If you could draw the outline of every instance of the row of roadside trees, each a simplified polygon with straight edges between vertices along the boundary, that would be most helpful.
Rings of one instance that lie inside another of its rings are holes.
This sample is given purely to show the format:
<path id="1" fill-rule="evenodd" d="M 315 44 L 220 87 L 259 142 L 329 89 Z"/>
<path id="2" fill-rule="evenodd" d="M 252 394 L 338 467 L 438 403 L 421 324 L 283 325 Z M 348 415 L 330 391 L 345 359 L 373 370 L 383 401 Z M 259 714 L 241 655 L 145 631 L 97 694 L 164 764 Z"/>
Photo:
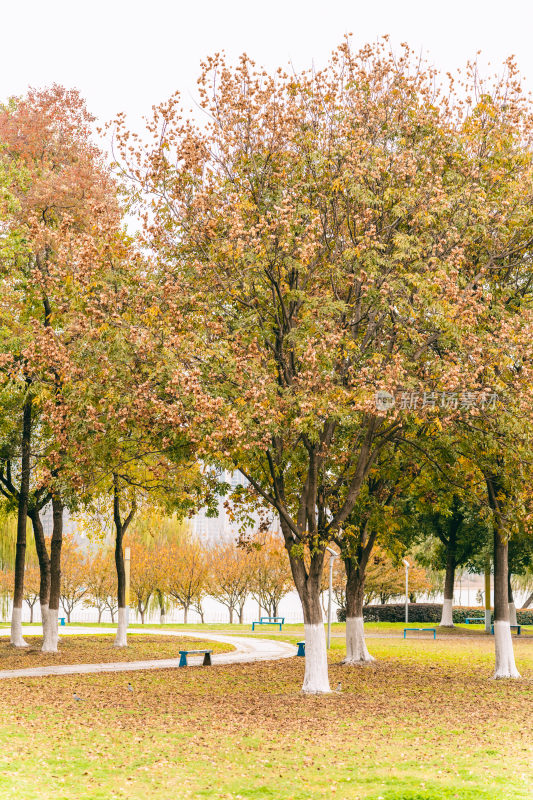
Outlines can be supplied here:
<path id="1" fill-rule="evenodd" d="M 200 121 L 183 114 L 177 96 L 155 109 L 144 137 L 134 135 L 120 116 L 114 127 L 114 165 L 110 167 L 92 137 L 92 120 L 78 94 L 56 87 L 12 100 L 0 109 L 0 375 L 0 489 L 8 509 L 18 514 L 11 643 L 24 646 L 21 630 L 27 519 L 31 521 L 39 567 L 45 650 L 56 650 L 64 509 L 107 510 L 113 518 L 118 609 L 118 646 L 126 642 L 124 540 L 141 508 L 151 504 L 185 518 L 204 505 L 213 513 L 222 493 L 246 545 L 259 517 L 264 531 L 278 518 L 294 585 L 302 603 L 306 643 L 305 692 L 330 691 L 321 604 L 326 546 L 336 546 L 345 568 L 347 665 L 367 661 L 362 612 L 367 569 L 376 546 L 402 552 L 424 522 L 440 532 L 455 570 L 457 519 L 474 552 L 486 550 L 493 563 L 496 677 L 518 677 L 511 640 L 508 597 L 510 541 L 526 553 L 531 536 L 530 428 L 533 417 L 532 110 L 511 60 L 503 77 L 485 83 L 473 67 L 455 84 L 416 60 L 406 47 L 396 56 L 385 41 L 353 53 L 346 41 L 321 71 L 269 75 L 244 56 L 234 69 L 219 55 L 205 61 L 199 83 Z M 49 503 L 53 511 L 53 535 L 47 543 L 40 515 Z M 128 236 L 122 220 L 137 212 L 139 235 Z M 223 469 L 245 477 L 231 488 L 219 480 Z"/>

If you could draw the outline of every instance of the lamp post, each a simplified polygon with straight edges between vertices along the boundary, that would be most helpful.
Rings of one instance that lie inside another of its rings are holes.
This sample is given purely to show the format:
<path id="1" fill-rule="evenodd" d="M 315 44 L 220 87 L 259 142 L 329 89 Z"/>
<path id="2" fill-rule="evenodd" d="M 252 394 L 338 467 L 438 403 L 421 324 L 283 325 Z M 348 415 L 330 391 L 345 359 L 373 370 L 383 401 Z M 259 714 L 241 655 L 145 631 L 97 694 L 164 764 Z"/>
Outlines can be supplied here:
<path id="1" fill-rule="evenodd" d="M 405 567 L 405 623 L 408 623 L 408 604 L 409 600 L 408 587 L 408 577 L 410 564 L 406 559 L 402 559 L 403 563 Z"/>
<path id="2" fill-rule="evenodd" d="M 338 557 L 338 553 L 326 546 L 326 549 L 330 555 L 329 566 L 329 586 L 328 609 L 327 632 L 327 649 L 330 649 L 331 637 L 331 623 L 332 601 L 332 593 L 333 571 L 333 562 L 334 558 Z"/>

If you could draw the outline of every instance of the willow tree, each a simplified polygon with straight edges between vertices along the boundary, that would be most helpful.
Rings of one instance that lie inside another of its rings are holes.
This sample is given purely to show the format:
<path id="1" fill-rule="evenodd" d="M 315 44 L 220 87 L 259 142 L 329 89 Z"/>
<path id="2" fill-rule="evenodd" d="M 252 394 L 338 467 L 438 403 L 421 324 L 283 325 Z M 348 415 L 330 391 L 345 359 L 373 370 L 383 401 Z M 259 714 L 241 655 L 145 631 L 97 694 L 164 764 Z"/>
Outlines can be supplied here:
<path id="1" fill-rule="evenodd" d="M 167 413 L 184 417 L 201 459 L 243 473 L 248 483 L 233 499 L 262 505 L 278 515 L 292 572 L 303 610 L 306 644 L 304 692 L 329 692 L 326 651 L 320 596 L 325 547 L 334 535 L 341 535 L 379 453 L 401 428 L 401 415 L 376 408 L 375 390 L 406 389 L 440 379 L 442 391 L 458 388 L 458 366 L 431 348 L 440 332 L 464 352 L 477 297 L 472 287 L 456 285 L 461 252 L 449 224 L 450 194 L 441 177 L 444 163 L 457 157 L 454 133 L 439 102 L 432 71 L 416 68 L 407 49 L 396 59 L 384 43 L 352 53 L 347 43 L 336 50 L 324 71 L 268 75 L 244 56 L 234 70 L 219 55 L 208 60 L 200 79 L 200 105 L 207 114 L 203 127 L 181 117 L 177 97 L 157 109 L 151 127 L 153 146 L 131 145 L 132 136 L 119 125 L 117 142 L 136 192 L 146 192 L 145 237 L 154 254 L 153 279 L 159 295 L 158 313 L 167 333 L 167 358 L 175 367 L 166 387 Z"/>

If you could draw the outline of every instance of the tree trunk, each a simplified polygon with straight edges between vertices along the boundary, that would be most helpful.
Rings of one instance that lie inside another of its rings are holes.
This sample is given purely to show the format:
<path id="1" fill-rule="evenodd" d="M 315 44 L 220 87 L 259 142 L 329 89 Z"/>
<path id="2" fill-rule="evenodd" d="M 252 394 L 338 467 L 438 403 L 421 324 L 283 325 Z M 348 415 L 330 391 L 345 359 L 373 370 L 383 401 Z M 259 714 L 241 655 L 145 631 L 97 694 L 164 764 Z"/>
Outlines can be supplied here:
<path id="1" fill-rule="evenodd" d="M 102 610 L 99 606 L 98 611 L 98 624 L 102 623 L 101 622 L 102 612 Z"/>
<path id="2" fill-rule="evenodd" d="M 508 544 L 502 535 L 499 524 L 495 524 L 494 535 L 494 626 L 495 648 L 495 669 L 494 678 L 519 678 L 520 676 L 515 664 L 509 617 L 508 590 Z"/>
<path id="3" fill-rule="evenodd" d="M 490 634 L 491 630 L 491 572 L 490 554 L 487 552 L 485 560 L 484 576 L 485 590 L 485 632 Z"/>
<path id="4" fill-rule="evenodd" d="M 56 652 L 58 645 L 58 620 L 61 586 L 61 556 L 63 532 L 63 521 L 64 505 L 58 494 L 54 493 L 52 496 L 53 528 L 50 550 L 50 591 L 49 608 L 48 612 L 51 644 L 50 651 Z M 70 611 L 67 618 L 70 624 Z M 43 644 L 43 650 L 45 650 L 44 643 Z"/>
<path id="5" fill-rule="evenodd" d="M 39 596 L 43 634 L 42 650 L 48 652 L 51 644 L 49 616 L 50 582 L 50 560 L 47 552 L 44 532 L 39 512 L 36 508 L 31 508 L 28 513 L 31 520 L 34 534 L 35 545 L 38 558 L 40 573 L 40 587 Z"/>
<path id="6" fill-rule="evenodd" d="M 523 604 L 522 607 L 522 609 L 526 609 L 530 606 L 533 601 L 533 593 L 530 594 L 530 595 Z"/>
<path id="7" fill-rule="evenodd" d="M 454 530 L 450 530 L 449 538 L 447 543 L 446 564 L 446 570 L 444 590 L 444 599 L 440 624 L 443 627 L 453 627 L 453 602 L 456 560 L 456 535 Z"/>
<path id="8" fill-rule="evenodd" d="M 230 606 L 229 609 L 229 620 L 230 624 L 233 624 L 233 610 L 234 612 L 233 606 Z"/>
<path id="9" fill-rule="evenodd" d="M 119 647 L 123 647 L 127 646 L 127 615 L 125 597 L 125 574 L 124 557 L 122 544 L 123 538 L 123 533 L 122 526 L 115 523 L 116 527 L 115 556 L 115 561 L 117 577 L 118 620 L 117 632 L 115 637 L 114 646 Z"/>
<path id="10" fill-rule="evenodd" d="M 244 608 L 244 604 L 239 607 L 239 624 L 243 624 Z"/>
<path id="11" fill-rule="evenodd" d="M 323 550 L 314 553 L 311 557 L 308 572 L 302 558 L 291 554 L 292 547 L 290 534 L 284 530 L 286 545 L 289 555 L 292 574 L 302 605 L 304 619 L 305 653 L 305 671 L 302 689 L 304 693 L 316 694 L 327 693 L 331 692 L 329 684 L 326 639 L 320 598 L 321 592 L 321 583 L 325 551 Z M 283 520 L 282 528 L 286 527 Z"/>
<path id="12" fill-rule="evenodd" d="M 188 622 L 188 612 L 189 606 L 185 604 L 183 608 L 184 614 L 183 624 L 187 624 Z"/>
<path id="13" fill-rule="evenodd" d="M 163 625 L 166 623 L 166 612 L 163 595 L 161 591 L 157 590 L 160 612 L 160 624 Z"/>
<path id="14" fill-rule="evenodd" d="M 365 664 L 371 663 L 374 659 L 367 650 L 364 634 L 363 608 L 364 602 L 364 586 L 366 566 L 368 559 L 368 555 L 363 564 L 355 558 L 345 558 L 344 563 L 347 577 L 346 588 L 346 657 L 342 663 L 346 665 Z"/>
<path id="15" fill-rule="evenodd" d="M 508 595 L 509 613 L 509 617 L 510 625 L 517 625 L 517 618 L 516 607 L 514 601 L 512 586 L 511 581 L 511 574 L 512 573 L 508 572 Z"/>
<path id="16" fill-rule="evenodd" d="M 144 625 L 144 620 L 145 612 L 140 603 L 138 605 L 138 609 L 141 619 L 141 624 Z"/>
<path id="17" fill-rule="evenodd" d="M 33 603 L 30 607 L 30 624 L 34 623 L 33 622 L 33 618 L 34 606 Z"/>
<path id="18" fill-rule="evenodd" d="M 22 614 L 26 544 L 26 533 L 31 466 L 30 462 L 31 454 L 30 448 L 31 442 L 32 400 L 31 395 L 27 394 L 23 408 L 23 419 L 21 449 L 21 474 L 18 506 L 16 551 L 14 575 L 14 590 L 10 642 L 14 647 L 26 647 L 27 645 L 22 636 Z"/>

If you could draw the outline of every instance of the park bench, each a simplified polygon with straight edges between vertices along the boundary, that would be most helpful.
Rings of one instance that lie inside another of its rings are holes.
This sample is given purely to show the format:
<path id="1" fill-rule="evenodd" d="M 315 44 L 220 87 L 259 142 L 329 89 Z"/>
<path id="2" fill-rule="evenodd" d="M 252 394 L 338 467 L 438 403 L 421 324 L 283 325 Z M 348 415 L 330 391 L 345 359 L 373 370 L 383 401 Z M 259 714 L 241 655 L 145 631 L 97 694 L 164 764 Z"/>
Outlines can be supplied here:
<path id="1" fill-rule="evenodd" d="M 426 631 L 433 632 L 433 636 L 435 640 L 436 638 L 436 628 L 430 628 L 424 627 L 426 628 L 416 627 L 405 627 L 403 630 L 403 637 L 405 640 L 407 631 Z"/>
<path id="2" fill-rule="evenodd" d="M 523 626 L 516 624 L 518 625 L 510 625 L 511 630 L 513 628 L 515 628 L 517 631 L 517 636 L 520 636 L 521 634 L 521 627 Z M 491 627 L 491 634 L 494 634 L 494 624 L 492 624 Z"/>
<path id="3" fill-rule="evenodd" d="M 188 655 L 193 654 L 204 654 L 203 665 L 208 666 L 212 664 L 211 660 L 211 656 L 212 650 L 203 650 L 179 650 L 180 658 L 179 667 L 184 667 L 188 666 L 187 659 Z"/>
<path id="4" fill-rule="evenodd" d="M 299 641 L 301 642 L 297 642 L 298 651 L 297 652 L 297 656 L 304 657 L 305 657 L 305 641 Z"/>
<path id="5" fill-rule="evenodd" d="M 485 621 L 485 619 L 481 617 L 476 617 L 474 618 L 470 617 L 465 619 L 465 624 L 483 624 Z"/>
<path id="6" fill-rule="evenodd" d="M 59 617 L 59 621 L 61 626 L 65 626 L 66 622 L 66 618 L 64 617 Z"/>
<path id="7" fill-rule="evenodd" d="M 281 632 L 282 630 L 282 626 L 285 622 L 285 617 L 260 617 L 260 620 L 252 622 L 252 631 L 256 630 L 255 629 L 255 625 L 278 625 Z"/>

